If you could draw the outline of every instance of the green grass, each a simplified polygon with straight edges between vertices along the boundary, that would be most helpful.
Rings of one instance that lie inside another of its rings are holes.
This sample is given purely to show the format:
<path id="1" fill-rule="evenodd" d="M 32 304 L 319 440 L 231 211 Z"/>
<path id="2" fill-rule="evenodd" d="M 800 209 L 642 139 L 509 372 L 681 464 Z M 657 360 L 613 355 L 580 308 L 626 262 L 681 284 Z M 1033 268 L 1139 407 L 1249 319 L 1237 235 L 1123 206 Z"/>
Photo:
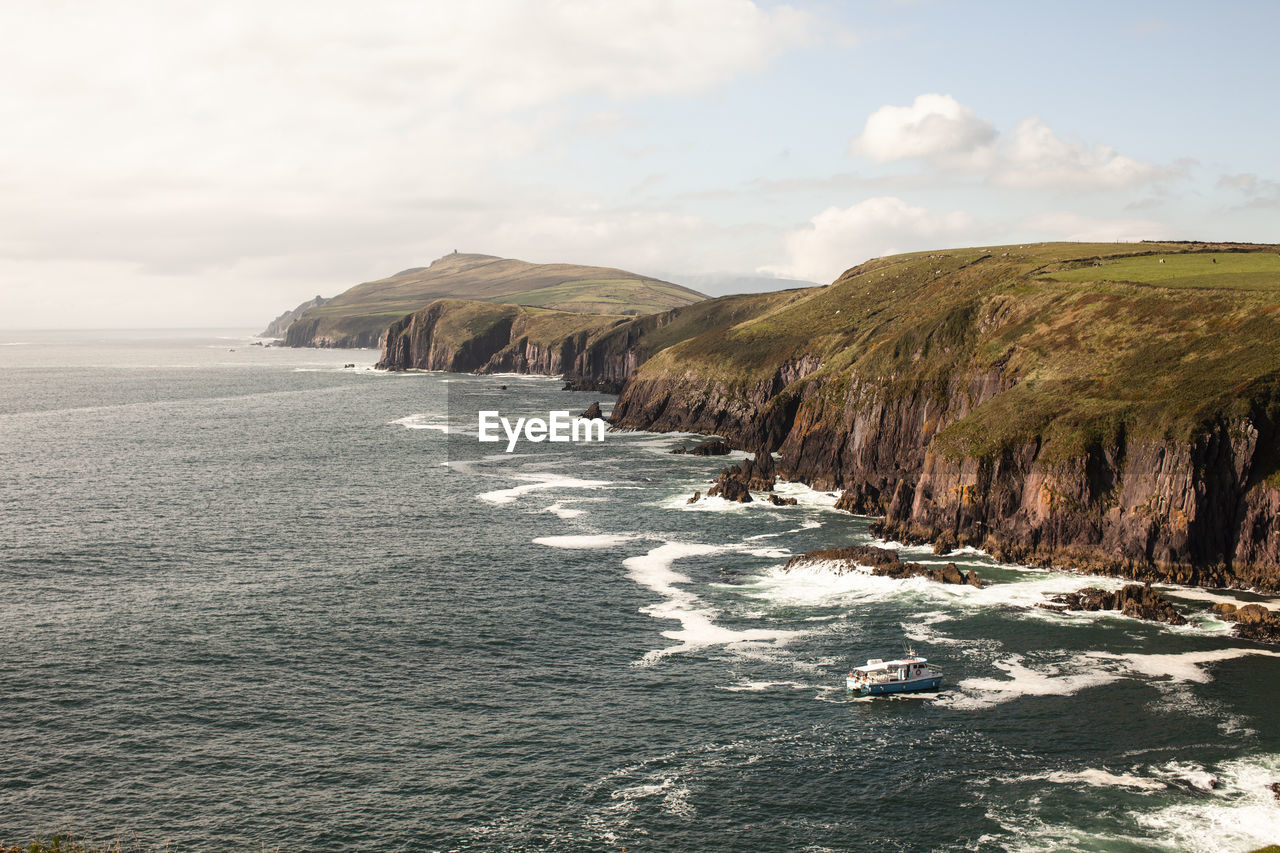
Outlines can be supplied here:
<path id="1" fill-rule="evenodd" d="M 767 388 L 781 365 L 806 354 L 821 357 L 824 366 L 785 393 L 804 396 L 806 386 L 822 386 L 830 397 L 829 417 L 838 417 L 849 388 L 896 398 L 911 396 L 941 403 L 966 390 L 954 384 L 982 376 L 1001 377 L 1007 387 L 936 433 L 934 448 L 948 455 L 992 456 L 1039 439 L 1047 460 L 1064 460 L 1109 447 L 1122 435 L 1189 441 L 1213 421 L 1247 415 L 1261 423 L 1280 423 L 1280 262 L 1274 247 L 1206 254 L 1204 245 L 1131 244 L 1049 244 L 950 250 L 877 259 L 850 270 L 831 286 L 806 290 L 790 302 L 755 305 L 756 315 L 676 342 L 640 368 L 638 379 L 665 373 L 688 381 L 691 367 L 709 396 L 718 388 Z M 1146 275 L 1153 281 L 1122 280 Z"/>
<path id="2" fill-rule="evenodd" d="M 1280 292 L 1280 255 L 1273 252 L 1197 252 L 1178 254 L 1160 254 L 1103 261 L 1100 267 L 1090 265 L 1044 273 L 1044 277 L 1073 282 L 1108 281 L 1144 283 L 1176 288 L 1255 290 L 1265 292 Z"/>

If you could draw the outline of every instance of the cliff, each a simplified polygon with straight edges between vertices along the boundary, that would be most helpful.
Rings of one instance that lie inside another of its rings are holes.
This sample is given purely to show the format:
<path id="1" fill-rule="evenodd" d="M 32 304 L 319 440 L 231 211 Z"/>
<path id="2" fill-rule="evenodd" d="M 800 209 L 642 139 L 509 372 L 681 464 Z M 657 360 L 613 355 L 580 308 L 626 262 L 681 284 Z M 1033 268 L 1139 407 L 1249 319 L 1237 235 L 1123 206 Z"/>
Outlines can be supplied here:
<path id="1" fill-rule="evenodd" d="M 670 283 L 618 269 L 568 264 L 537 264 L 485 255 L 456 253 L 444 256 L 428 266 L 409 269 L 383 279 L 362 283 L 299 314 L 288 328 L 284 338 L 288 346 L 367 347 L 378 345 L 388 325 L 442 297 L 535 307 L 583 314 L 641 316 L 705 300 L 704 294 Z"/>
<path id="2" fill-rule="evenodd" d="M 880 529 L 886 537 L 980 545 L 1000 558 L 1184 583 L 1280 589 L 1280 483 L 1277 426 L 1280 422 L 1280 261 L 1274 247 L 1192 244 L 1041 244 L 888 257 L 852 269 L 829 287 L 802 291 L 786 302 L 753 306 L 754 316 L 671 343 L 634 370 L 613 411 L 618 426 L 721 434 L 745 450 L 765 446 L 782 453 L 781 473 L 826 489 L 845 489 L 841 507 L 884 517 Z"/>
<path id="3" fill-rule="evenodd" d="M 269 323 L 267 327 L 259 336 L 265 338 L 284 338 L 290 325 L 304 314 L 309 309 L 323 305 L 327 300 L 318 295 L 313 299 L 302 303 L 294 309 L 284 312 Z"/>
<path id="4" fill-rule="evenodd" d="M 421 369 L 480 373 L 513 372 L 555 375 L 563 373 L 582 351 L 591 335 L 624 322 L 624 317 L 586 314 L 464 300 L 441 299 L 392 323 L 387 329 L 382 356 L 376 367 L 390 370 Z"/>
<path id="5" fill-rule="evenodd" d="M 638 367 L 659 351 L 697 335 L 720 332 L 738 323 L 753 319 L 768 310 L 801 299 L 809 290 L 725 296 L 629 320 L 604 329 L 592 336 L 566 372 L 567 389 L 618 393 Z"/>

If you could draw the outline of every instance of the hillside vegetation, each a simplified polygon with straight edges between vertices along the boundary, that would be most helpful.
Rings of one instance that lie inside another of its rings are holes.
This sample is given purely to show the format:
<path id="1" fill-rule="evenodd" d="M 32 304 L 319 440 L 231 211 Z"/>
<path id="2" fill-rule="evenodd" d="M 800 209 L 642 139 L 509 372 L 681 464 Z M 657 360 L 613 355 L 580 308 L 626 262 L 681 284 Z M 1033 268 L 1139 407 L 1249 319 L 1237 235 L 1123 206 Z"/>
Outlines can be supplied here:
<path id="1" fill-rule="evenodd" d="M 391 323 L 441 297 L 538 307 L 576 313 L 639 316 L 705 300 L 704 294 L 673 284 L 616 269 L 566 264 L 538 264 L 477 254 L 450 254 L 425 267 L 409 269 L 387 278 L 360 284 L 302 313 L 290 326 L 285 337 L 289 346 L 374 346 Z"/>

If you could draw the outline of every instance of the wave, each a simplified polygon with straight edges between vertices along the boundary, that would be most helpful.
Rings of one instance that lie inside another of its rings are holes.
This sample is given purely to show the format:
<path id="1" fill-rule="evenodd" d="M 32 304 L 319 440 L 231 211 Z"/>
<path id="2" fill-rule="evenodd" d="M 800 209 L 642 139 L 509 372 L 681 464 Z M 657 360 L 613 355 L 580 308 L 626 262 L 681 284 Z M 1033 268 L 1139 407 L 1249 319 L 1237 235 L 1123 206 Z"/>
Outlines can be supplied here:
<path id="1" fill-rule="evenodd" d="M 1206 664 L 1252 655 L 1280 658 L 1280 652 L 1246 647 L 1163 654 L 1121 653 L 1098 651 L 1084 652 L 1064 660 L 1033 665 L 1027 663 L 1021 654 L 992 662 L 995 668 L 1005 673 L 1007 678 L 968 678 L 957 683 L 955 692 L 948 694 L 943 703 L 958 710 L 984 710 L 1019 698 L 1031 696 L 1063 696 L 1126 679 L 1138 679 L 1167 683 L 1205 683 L 1213 680 Z"/>
<path id="2" fill-rule="evenodd" d="M 1003 847 L 1010 851 L 1038 851 L 1050 849 L 1102 849 L 1109 842 L 1119 842 L 1127 849 L 1164 849 L 1195 853 L 1242 853 L 1275 842 L 1280 810 L 1271 787 L 1280 772 L 1280 754 L 1262 754 L 1224 761 L 1211 771 L 1199 766 L 1172 763 L 1147 769 L 1144 776 L 1138 771 L 1119 773 L 1089 768 L 1078 771 L 1019 777 L 999 781 L 1022 782 L 1040 780 L 1054 784 L 1071 784 L 1129 791 L 1143 795 L 1154 807 L 1144 807 L 1140 801 L 1112 811 L 1129 825 L 1129 829 L 1103 833 L 1077 825 L 1043 821 L 1038 812 L 1040 797 L 1020 797 L 1017 804 L 992 806 L 986 816 L 999 824 L 1011 837 Z"/>
<path id="3" fill-rule="evenodd" d="M 650 651 L 639 661 L 643 665 L 651 665 L 669 655 L 720 645 L 732 648 L 746 648 L 760 644 L 782 645 L 808 632 L 776 629 L 733 629 L 718 624 L 713 620 L 717 613 L 696 595 L 677 585 L 692 583 L 691 579 L 671 568 L 676 561 L 685 558 L 737 551 L 762 556 L 772 556 L 774 552 L 762 549 L 752 550 L 731 545 L 719 546 L 668 541 L 644 554 L 627 558 L 623 564 L 632 580 L 657 594 L 662 600 L 658 603 L 641 608 L 641 612 L 658 619 L 678 621 L 681 628 L 661 632 L 662 636 L 677 641 L 677 645 Z"/>
<path id="4" fill-rule="evenodd" d="M 566 508 L 561 501 L 544 508 L 543 512 L 551 513 L 564 520 L 568 520 L 586 515 L 586 510 Z"/>
<path id="5" fill-rule="evenodd" d="M 419 413 L 410 415 L 388 422 L 388 425 L 400 425 L 408 429 L 423 430 L 433 430 L 448 434 L 451 430 L 447 424 L 436 422 L 435 416 Z"/>
<path id="6" fill-rule="evenodd" d="M 520 497 L 531 492 L 548 489 L 561 488 L 573 488 L 596 489 L 603 488 L 613 485 L 612 481 L 596 480 L 586 480 L 560 475 L 516 474 L 513 479 L 532 481 L 523 485 L 481 493 L 476 497 L 486 502 L 499 505 L 510 504 Z"/>
<path id="7" fill-rule="evenodd" d="M 639 537 L 637 534 L 587 534 L 585 535 L 565 535 L 537 537 L 532 540 L 535 544 L 564 549 L 600 549 L 611 548 Z"/>
<path id="8" fill-rule="evenodd" d="M 793 681 L 757 681 L 742 679 L 732 685 L 717 685 L 716 689 L 732 692 L 760 692 L 780 687 L 792 689 L 812 689 L 816 686 Z"/>
<path id="9" fill-rule="evenodd" d="M 1094 687 L 1102 686 L 1119 680 L 1123 676 L 1116 672 L 1099 669 L 1095 661 L 1087 654 L 1076 656 L 1066 661 L 1033 667 L 1025 664 L 1022 654 L 993 662 L 993 666 L 1007 674 L 1007 678 L 971 678 L 960 681 L 956 686 L 957 692 L 952 692 L 941 698 L 939 704 L 958 710 L 985 710 L 1026 696 L 1066 696 Z"/>

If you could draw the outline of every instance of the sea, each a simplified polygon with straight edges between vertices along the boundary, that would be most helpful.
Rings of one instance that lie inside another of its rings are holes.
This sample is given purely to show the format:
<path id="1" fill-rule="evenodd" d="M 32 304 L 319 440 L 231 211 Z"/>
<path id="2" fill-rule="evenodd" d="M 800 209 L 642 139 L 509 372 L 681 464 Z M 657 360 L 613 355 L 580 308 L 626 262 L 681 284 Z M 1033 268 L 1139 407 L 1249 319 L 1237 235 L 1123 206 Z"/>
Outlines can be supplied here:
<path id="1" fill-rule="evenodd" d="M 835 495 L 781 482 L 796 506 L 686 499 L 734 460 L 671 454 L 696 436 L 613 431 L 597 442 L 479 442 L 478 412 L 543 418 L 613 397 L 564 391 L 556 378 L 375 371 L 376 351 L 265 348 L 247 331 L 0 332 L 0 843 L 18 845 L 62 830 L 93 841 L 166 851 L 1248 851 L 1280 839 L 1280 652 L 1234 638 L 1209 609 L 1215 601 L 1280 603 L 1252 593 L 1162 587 L 1190 616 L 1175 628 L 1105 613 L 1057 613 L 1035 606 L 1056 593 L 1123 582 L 996 562 L 976 549 L 938 558 L 930 549 L 875 541 L 866 519 L 834 510 Z M 977 568 L 986 589 L 783 566 L 792 554 L 862 542 L 897 548 L 905 559 Z M 844 689 L 848 669 L 913 648 L 946 672 L 941 691 L 904 697 L 860 697 Z"/>

